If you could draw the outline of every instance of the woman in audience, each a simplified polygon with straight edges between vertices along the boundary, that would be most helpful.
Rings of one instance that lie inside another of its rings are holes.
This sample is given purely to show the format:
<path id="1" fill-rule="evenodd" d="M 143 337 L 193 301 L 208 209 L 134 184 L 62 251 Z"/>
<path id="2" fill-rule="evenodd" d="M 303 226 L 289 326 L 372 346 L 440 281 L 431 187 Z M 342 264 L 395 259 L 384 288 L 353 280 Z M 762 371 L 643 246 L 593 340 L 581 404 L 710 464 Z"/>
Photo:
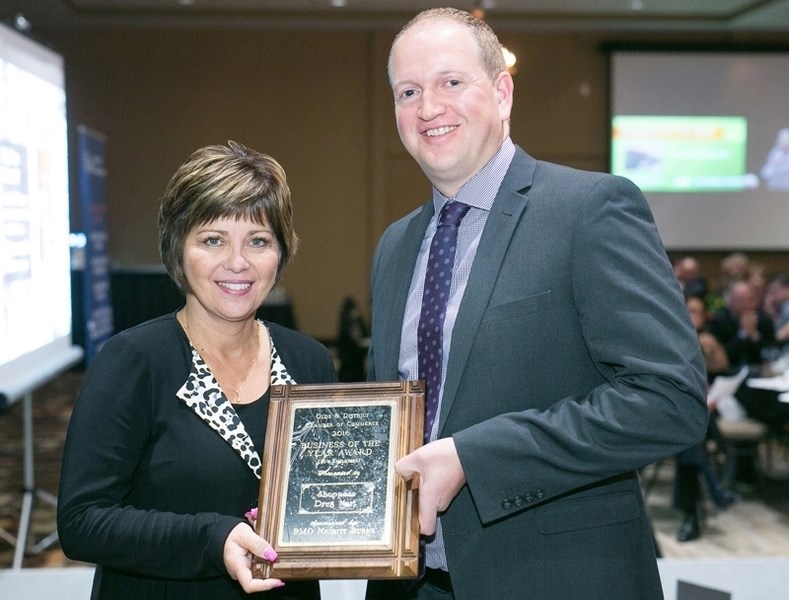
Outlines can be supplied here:
<path id="1" fill-rule="evenodd" d="M 316 341 L 278 325 L 259 321 L 254 316 L 296 250 L 297 237 L 293 229 L 291 198 L 284 171 L 275 160 L 234 142 L 199 149 L 176 171 L 165 192 L 159 211 L 160 254 L 168 273 L 187 297 L 183 308 L 120 333 L 108 341 L 93 361 L 75 405 L 65 446 L 58 506 L 58 530 L 63 551 L 71 558 L 98 564 L 92 598 L 214 600 L 249 598 L 248 593 L 274 599 L 319 599 L 319 583 L 252 578 L 252 556 L 274 562 L 276 554 L 267 541 L 256 534 L 244 516 L 258 496 L 270 385 L 337 381 L 330 353 Z"/>
<path id="2" fill-rule="evenodd" d="M 696 539 L 702 534 L 699 516 L 699 505 L 704 499 L 699 478 L 704 478 L 708 492 L 711 498 L 718 508 L 724 509 L 736 500 L 735 494 L 722 485 L 712 464 L 704 440 L 675 456 L 675 473 L 673 501 L 674 507 L 684 512 L 683 521 L 677 533 L 678 541 L 684 542 Z M 712 381 L 716 375 L 724 373 L 729 369 L 729 361 L 725 350 L 718 340 L 706 330 L 708 316 L 704 299 L 693 295 L 686 297 L 686 306 L 698 335 L 708 375 L 708 381 Z M 707 437 L 720 439 L 713 415 L 710 420 Z"/>

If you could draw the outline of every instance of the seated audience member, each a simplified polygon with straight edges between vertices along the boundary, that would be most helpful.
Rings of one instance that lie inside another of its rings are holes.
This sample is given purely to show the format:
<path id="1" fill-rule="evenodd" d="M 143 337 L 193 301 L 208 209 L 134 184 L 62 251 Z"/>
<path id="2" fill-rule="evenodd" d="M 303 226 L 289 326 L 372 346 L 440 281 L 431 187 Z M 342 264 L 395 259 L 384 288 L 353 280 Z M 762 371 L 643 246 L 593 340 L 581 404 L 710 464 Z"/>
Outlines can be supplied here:
<path id="1" fill-rule="evenodd" d="M 764 264 L 751 261 L 749 265 L 748 271 L 746 276 L 746 280 L 749 284 L 754 294 L 757 306 L 763 307 L 767 284 L 767 270 Z"/>
<path id="2" fill-rule="evenodd" d="M 706 297 L 708 290 L 707 280 L 702 276 L 700 266 L 697 259 L 691 256 L 685 256 L 674 261 L 674 272 L 685 296 L 698 296 L 702 298 Z"/>
<path id="3" fill-rule="evenodd" d="M 725 349 L 732 367 L 762 363 L 762 353 L 767 348 L 774 347 L 775 343 L 774 327 L 771 319 L 758 305 L 757 300 L 751 286 L 745 281 L 737 281 L 731 286 L 726 296 L 726 306 L 716 311 L 709 323 L 709 330 L 721 343 Z"/>
<path id="4" fill-rule="evenodd" d="M 737 495 L 720 482 L 704 442 L 689 448 L 675 456 L 675 477 L 674 481 L 672 503 L 675 508 L 683 511 L 683 520 L 676 534 L 676 539 L 681 542 L 693 541 L 701 536 L 701 522 L 699 514 L 699 509 L 704 500 L 700 479 L 704 479 L 708 493 L 714 504 L 721 510 L 725 509 L 737 500 Z"/>
<path id="5" fill-rule="evenodd" d="M 724 257 L 720 263 L 720 291 L 725 294 L 735 282 L 746 280 L 750 263 L 748 256 L 741 252 L 734 252 Z"/>
<path id="6" fill-rule="evenodd" d="M 712 381 L 717 375 L 726 373 L 730 367 L 729 359 L 725 349 L 716 337 L 708 331 L 709 317 L 704 299 L 698 296 L 686 295 L 686 305 L 692 322 L 697 332 L 707 371 L 708 382 Z"/>
<path id="7" fill-rule="evenodd" d="M 684 512 L 683 521 L 676 535 L 679 542 L 693 541 L 701 536 L 701 526 L 699 516 L 699 505 L 704 501 L 700 479 L 704 479 L 710 497 L 719 509 L 724 509 L 736 501 L 736 495 L 725 487 L 719 480 L 707 451 L 705 440 L 675 455 L 675 476 L 673 490 L 673 506 Z M 709 381 L 719 374 L 725 373 L 729 368 L 729 362 L 725 350 L 718 340 L 706 330 L 708 318 L 706 306 L 703 299 L 693 295 L 686 297 L 686 305 L 698 336 L 705 362 Z M 707 437 L 721 440 L 713 417 L 709 421 Z"/>
<path id="8" fill-rule="evenodd" d="M 775 338 L 777 343 L 785 347 L 789 341 L 789 273 L 781 273 L 772 277 L 767 286 L 763 306 L 764 310 L 772 320 L 775 332 Z"/>

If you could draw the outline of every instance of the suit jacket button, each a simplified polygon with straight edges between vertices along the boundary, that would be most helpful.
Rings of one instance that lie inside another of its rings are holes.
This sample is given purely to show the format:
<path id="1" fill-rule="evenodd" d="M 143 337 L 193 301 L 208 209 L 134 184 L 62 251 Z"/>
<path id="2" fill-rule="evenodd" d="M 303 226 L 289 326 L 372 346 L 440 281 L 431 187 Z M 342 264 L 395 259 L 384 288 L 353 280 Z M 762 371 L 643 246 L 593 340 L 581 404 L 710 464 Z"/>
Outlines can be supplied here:
<path id="1" fill-rule="evenodd" d="M 534 497 L 531 493 L 527 493 L 525 499 L 527 503 L 531 503 L 534 501 Z"/>
<path id="2" fill-rule="evenodd" d="M 502 507 L 506 510 L 508 510 L 512 508 L 513 504 L 511 500 L 509 499 L 505 499 L 502 503 Z"/>
<path id="3" fill-rule="evenodd" d="M 544 498 L 545 494 L 543 490 L 540 489 L 536 491 L 536 495 L 537 499 L 541 499 L 540 500 Z"/>
<path id="4" fill-rule="evenodd" d="M 522 497 L 518 496 L 513 497 L 513 502 L 516 507 L 520 507 L 524 505 L 524 501 Z"/>

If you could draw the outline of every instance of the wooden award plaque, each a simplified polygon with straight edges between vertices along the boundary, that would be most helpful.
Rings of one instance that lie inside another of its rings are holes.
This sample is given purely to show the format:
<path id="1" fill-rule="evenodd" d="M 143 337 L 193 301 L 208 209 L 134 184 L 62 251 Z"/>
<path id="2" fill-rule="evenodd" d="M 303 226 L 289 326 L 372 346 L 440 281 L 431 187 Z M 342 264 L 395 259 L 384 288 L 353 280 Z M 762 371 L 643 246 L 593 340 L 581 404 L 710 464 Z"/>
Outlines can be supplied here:
<path id="1" fill-rule="evenodd" d="M 256 578 L 303 579 L 374 579 L 415 578 L 418 573 L 419 550 L 418 495 L 417 484 L 404 481 L 394 470 L 395 461 L 422 445 L 424 413 L 424 388 L 421 381 L 398 381 L 394 382 L 272 386 L 259 496 L 257 530 L 276 550 L 279 558 L 273 563 L 260 559 L 253 560 L 253 574 Z"/>

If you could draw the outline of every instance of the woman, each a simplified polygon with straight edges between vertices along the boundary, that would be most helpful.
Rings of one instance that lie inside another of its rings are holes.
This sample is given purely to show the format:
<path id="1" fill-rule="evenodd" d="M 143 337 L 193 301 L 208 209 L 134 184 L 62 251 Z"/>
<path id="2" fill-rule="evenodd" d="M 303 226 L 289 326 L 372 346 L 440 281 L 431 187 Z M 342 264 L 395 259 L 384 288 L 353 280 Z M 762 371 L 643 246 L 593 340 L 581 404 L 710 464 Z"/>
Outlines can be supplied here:
<path id="1" fill-rule="evenodd" d="M 693 541 L 701 536 L 701 525 L 698 506 L 703 502 L 703 494 L 700 482 L 700 476 L 704 478 L 710 496 L 718 509 L 725 509 L 737 500 L 737 496 L 720 482 L 707 451 L 706 439 L 715 438 L 719 445 L 726 445 L 717 428 L 714 414 L 710 419 L 706 438 L 700 442 L 677 454 L 675 458 L 675 476 L 672 502 L 674 507 L 683 511 L 683 520 L 676 534 L 677 540 L 681 542 Z M 697 333 L 704 360 L 709 382 L 729 369 L 729 362 L 725 349 L 715 337 L 706 330 L 708 315 L 705 299 L 689 294 L 686 298 L 686 305 L 693 325 Z M 714 411 L 714 406 L 710 406 L 710 410 Z"/>
<path id="2" fill-rule="evenodd" d="M 726 373 L 730 367 L 729 361 L 724 346 L 706 329 L 709 319 L 707 307 L 703 297 L 692 295 L 686 295 L 686 305 L 693 325 L 696 330 L 704 359 L 708 379 L 710 383 L 717 375 Z"/>
<path id="3" fill-rule="evenodd" d="M 58 506 L 58 529 L 63 551 L 71 558 L 98 564 L 92 598 L 172 598 L 217 600 L 248 597 L 247 592 L 267 592 L 265 598 L 319 599 L 319 583 L 252 579 L 250 568 L 252 555 L 275 561 L 276 554 L 266 540 L 256 535 L 243 516 L 257 500 L 270 385 L 337 381 L 330 353 L 316 341 L 283 327 L 258 321 L 254 316 L 296 250 L 297 239 L 292 226 L 292 205 L 284 171 L 276 161 L 232 141 L 226 146 L 210 146 L 196 151 L 174 174 L 162 200 L 159 215 L 160 255 L 169 274 L 186 296 L 185 306 L 176 313 L 156 318 L 112 337 L 93 361 L 74 408 L 65 446 Z"/>

